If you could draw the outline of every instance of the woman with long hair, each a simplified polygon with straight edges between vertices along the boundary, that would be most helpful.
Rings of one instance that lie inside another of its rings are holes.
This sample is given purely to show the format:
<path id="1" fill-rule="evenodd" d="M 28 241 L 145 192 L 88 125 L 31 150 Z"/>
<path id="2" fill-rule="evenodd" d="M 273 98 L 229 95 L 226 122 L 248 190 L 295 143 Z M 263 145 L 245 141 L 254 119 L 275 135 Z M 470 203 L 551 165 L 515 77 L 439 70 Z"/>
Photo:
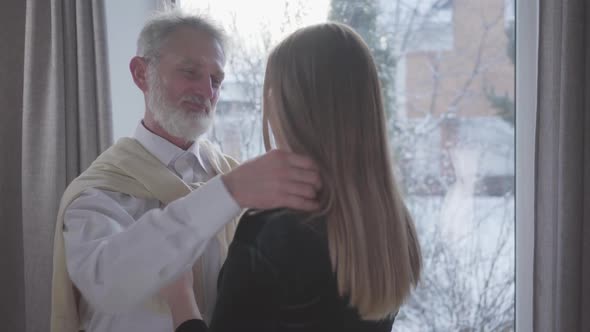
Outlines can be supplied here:
<path id="1" fill-rule="evenodd" d="M 326 23 L 299 29 L 275 47 L 269 56 L 264 83 L 263 124 L 266 149 L 270 148 L 271 130 L 278 149 L 291 151 L 311 157 L 319 167 L 323 185 L 319 193 L 320 211 L 311 214 L 293 210 L 247 211 L 241 219 L 218 282 L 218 300 L 208 328 L 213 331 L 390 331 L 396 314 L 419 280 L 421 269 L 421 254 L 414 223 L 403 201 L 394 176 L 386 129 L 386 120 L 376 66 L 368 48 L 360 36 L 347 26 L 335 23 Z M 191 321 L 179 324 L 189 318 L 199 318 L 191 287 L 179 287 L 180 291 L 168 293 L 167 298 L 179 331 L 204 322 Z M 183 285 L 190 285 L 191 276 L 187 274 Z"/>

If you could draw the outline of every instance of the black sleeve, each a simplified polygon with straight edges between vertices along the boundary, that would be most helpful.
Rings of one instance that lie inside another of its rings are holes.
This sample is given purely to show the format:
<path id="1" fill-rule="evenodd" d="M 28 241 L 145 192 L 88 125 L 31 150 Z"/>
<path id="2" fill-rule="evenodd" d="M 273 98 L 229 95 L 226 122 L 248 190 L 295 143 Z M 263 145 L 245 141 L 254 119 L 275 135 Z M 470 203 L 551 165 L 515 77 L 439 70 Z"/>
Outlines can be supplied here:
<path id="1" fill-rule="evenodd" d="M 192 319 L 184 322 L 176 328 L 175 332 L 208 332 L 208 330 L 206 324 L 201 320 L 196 319 Z"/>
<path id="2" fill-rule="evenodd" d="M 229 250 L 218 285 L 218 298 L 210 326 L 210 332 L 241 331 L 276 331 L 276 324 L 278 308 L 278 295 L 279 291 L 278 280 L 278 272 L 256 246 L 248 242 L 242 242 L 235 238 Z"/>

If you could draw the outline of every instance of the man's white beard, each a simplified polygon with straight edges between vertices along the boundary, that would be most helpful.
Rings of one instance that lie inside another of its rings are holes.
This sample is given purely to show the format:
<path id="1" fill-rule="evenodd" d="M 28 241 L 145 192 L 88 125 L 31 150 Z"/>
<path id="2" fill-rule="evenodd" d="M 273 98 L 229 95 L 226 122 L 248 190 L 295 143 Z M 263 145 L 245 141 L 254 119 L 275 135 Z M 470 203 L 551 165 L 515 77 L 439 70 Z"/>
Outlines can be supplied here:
<path id="1" fill-rule="evenodd" d="M 149 110 L 153 116 L 155 121 L 170 135 L 189 141 L 194 141 L 208 130 L 212 123 L 215 110 L 212 106 L 209 99 L 196 96 L 183 96 L 179 102 L 188 101 L 204 105 L 206 109 L 202 112 L 189 112 L 171 104 L 165 99 L 163 85 L 155 69 L 150 68 L 147 74 L 149 91 L 147 101 Z"/>

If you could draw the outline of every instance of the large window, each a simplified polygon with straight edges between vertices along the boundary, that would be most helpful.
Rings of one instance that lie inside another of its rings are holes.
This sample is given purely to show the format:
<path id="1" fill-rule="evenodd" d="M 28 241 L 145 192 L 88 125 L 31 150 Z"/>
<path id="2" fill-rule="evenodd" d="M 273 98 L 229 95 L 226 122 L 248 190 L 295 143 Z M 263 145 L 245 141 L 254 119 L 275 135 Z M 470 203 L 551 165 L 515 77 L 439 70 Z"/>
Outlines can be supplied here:
<path id="1" fill-rule="evenodd" d="M 244 161 L 263 152 L 261 129 L 261 92 L 266 56 L 273 45 L 298 27 L 330 20 L 346 23 L 359 32 L 371 48 L 378 64 L 388 118 L 389 135 L 396 160 L 396 170 L 418 227 L 424 258 L 425 270 L 418 289 L 402 309 L 394 325 L 394 331 L 514 331 L 514 325 L 514 110 L 514 21 L 514 0 L 256 0 L 176 0 L 176 5 L 187 9 L 208 12 L 224 25 L 232 39 L 216 121 L 208 136 L 226 152 Z"/>

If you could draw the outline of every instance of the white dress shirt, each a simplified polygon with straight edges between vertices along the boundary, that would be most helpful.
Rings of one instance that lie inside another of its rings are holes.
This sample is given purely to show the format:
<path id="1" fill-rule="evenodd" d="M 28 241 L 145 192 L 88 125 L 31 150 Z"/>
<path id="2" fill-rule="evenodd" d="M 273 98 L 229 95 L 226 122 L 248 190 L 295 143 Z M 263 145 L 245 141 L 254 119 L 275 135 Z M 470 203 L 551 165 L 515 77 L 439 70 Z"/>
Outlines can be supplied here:
<path id="1" fill-rule="evenodd" d="M 156 200 L 141 199 L 117 192 L 89 188 L 70 204 L 64 215 L 64 234 L 67 268 L 72 281 L 81 292 L 80 319 L 87 332 L 128 332 L 132 331 L 153 332 L 174 331 L 170 314 L 158 313 L 143 304 L 145 300 L 157 293 L 159 289 L 175 279 L 192 266 L 198 257 L 202 255 L 205 273 L 206 301 L 216 301 L 216 283 L 221 264 L 219 247 L 207 244 L 222 227 L 240 213 L 241 209 L 226 189 L 219 175 L 212 178 L 213 173 L 209 164 L 200 156 L 197 143 L 185 151 L 149 131 L 140 123 L 137 128 L 134 137 L 151 153 L 186 182 L 208 182 L 202 187 L 164 207 Z M 211 312 L 203 314 L 210 317 Z"/>

